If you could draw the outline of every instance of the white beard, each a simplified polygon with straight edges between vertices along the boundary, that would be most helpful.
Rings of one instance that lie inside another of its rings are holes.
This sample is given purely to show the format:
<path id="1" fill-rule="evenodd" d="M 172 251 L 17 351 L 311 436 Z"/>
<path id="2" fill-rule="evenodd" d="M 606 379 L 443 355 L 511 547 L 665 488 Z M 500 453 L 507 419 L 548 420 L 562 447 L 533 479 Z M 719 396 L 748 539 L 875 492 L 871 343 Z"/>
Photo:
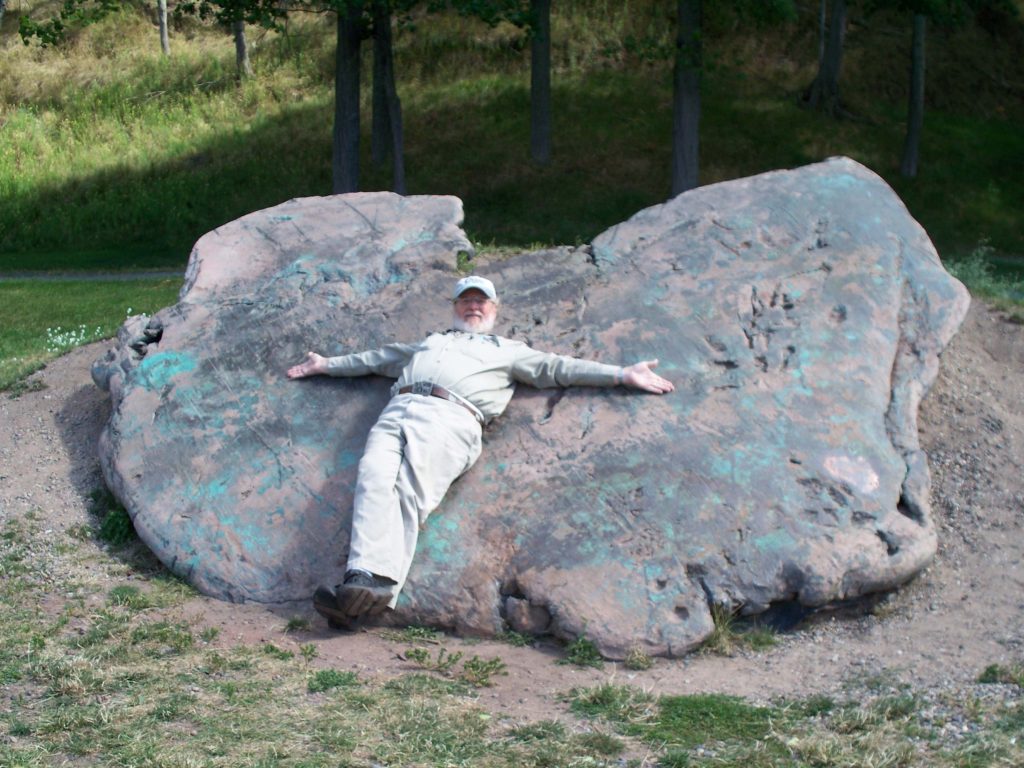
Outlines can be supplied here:
<path id="1" fill-rule="evenodd" d="M 489 320 L 482 318 L 474 322 L 472 327 L 456 315 L 453 319 L 453 327 L 457 330 L 467 333 L 487 334 L 493 330 L 495 319 Z"/>

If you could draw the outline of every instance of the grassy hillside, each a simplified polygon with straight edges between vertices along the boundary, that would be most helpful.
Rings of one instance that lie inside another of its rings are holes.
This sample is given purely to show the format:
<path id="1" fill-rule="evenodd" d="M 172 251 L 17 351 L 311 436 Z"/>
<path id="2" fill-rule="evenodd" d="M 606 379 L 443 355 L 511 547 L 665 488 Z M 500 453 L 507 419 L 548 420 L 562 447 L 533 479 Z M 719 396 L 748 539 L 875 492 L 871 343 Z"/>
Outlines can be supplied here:
<path id="1" fill-rule="evenodd" d="M 171 58 L 162 57 L 149 13 L 127 10 L 77 34 L 60 50 L 23 46 L 15 33 L 18 12 L 45 15 L 57 5 L 24 0 L 9 10 L 0 35 L 0 269 L 181 266 L 197 236 L 238 215 L 294 197 L 329 193 L 333 81 L 333 19 L 295 16 L 283 34 L 250 29 L 256 78 L 239 86 L 235 81 L 232 42 L 224 31 L 192 21 L 174 25 Z M 528 46 L 517 29 L 492 28 L 451 17 L 422 17 L 399 27 L 396 38 L 400 95 L 404 106 L 410 193 L 453 193 L 465 199 L 468 232 L 480 242 L 517 245 L 584 241 L 642 207 L 663 201 L 669 190 L 672 16 L 664 2 L 555 2 L 554 162 L 544 169 L 528 162 Z M 847 154 L 870 166 L 893 184 L 947 256 L 967 253 L 986 238 L 999 257 L 1024 255 L 1020 217 L 1024 195 L 1021 29 L 1003 22 L 998 36 L 977 25 L 954 31 L 931 30 L 928 101 L 920 178 L 903 181 L 897 171 L 902 142 L 910 23 L 898 17 L 851 18 L 842 85 L 855 119 L 837 122 L 799 108 L 796 95 L 815 73 L 815 2 L 807 1 L 797 21 L 761 30 L 709 3 L 706 24 L 707 71 L 703 89 L 701 180 L 706 183 Z M 364 157 L 363 188 L 387 189 L 391 171 L 372 168 Z"/>

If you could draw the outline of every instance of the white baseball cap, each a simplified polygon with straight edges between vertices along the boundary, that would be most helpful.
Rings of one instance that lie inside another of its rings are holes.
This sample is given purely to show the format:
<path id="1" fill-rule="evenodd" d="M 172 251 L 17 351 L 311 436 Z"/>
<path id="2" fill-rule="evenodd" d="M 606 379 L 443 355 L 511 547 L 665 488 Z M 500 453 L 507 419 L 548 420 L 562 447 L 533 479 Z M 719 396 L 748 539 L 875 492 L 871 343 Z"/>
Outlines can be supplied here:
<path id="1" fill-rule="evenodd" d="M 497 300 L 497 295 L 494 285 L 489 279 L 476 275 L 471 275 L 461 279 L 456 283 L 452 298 L 454 300 L 459 298 L 462 294 L 471 289 L 476 289 L 482 292 L 491 300 Z"/>

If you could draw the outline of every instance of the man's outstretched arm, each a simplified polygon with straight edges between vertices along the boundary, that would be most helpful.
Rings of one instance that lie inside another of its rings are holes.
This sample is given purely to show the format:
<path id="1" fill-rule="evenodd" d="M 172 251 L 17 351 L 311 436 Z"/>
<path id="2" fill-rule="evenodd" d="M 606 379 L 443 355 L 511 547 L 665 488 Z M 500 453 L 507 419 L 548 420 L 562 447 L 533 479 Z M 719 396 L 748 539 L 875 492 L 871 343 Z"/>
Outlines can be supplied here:
<path id="1" fill-rule="evenodd" d="M 376 374 L 396 379 L 417 349 L 415 345 L 393 343 L 385 345 L 378 349 L 332 357 L 325 357 L 313 352 L 308 353 L 305 361 L 288 369 L 287 376 L 292 379 L 324 374 L 329 376 L 354 377 Z"/>
<path id="2" fill-rule="evenodd" d="M 288 378 L 292 379 L 324 374 L 326 373 L 326 358 L 310 350 L 305 361 L 288 369 L 287 374 Z"/>
<path id="3" fill-rule="evenodd" d="M 622 367 L 622 378 L 621 383 L 629 387 L 657 394 L 664 394 L 674 391 L 674 384 L 670 381 L 657 374 L 652 370 L 658 365 L 658 359 L 646 361 L 641 361 L 627 367 Z"/>

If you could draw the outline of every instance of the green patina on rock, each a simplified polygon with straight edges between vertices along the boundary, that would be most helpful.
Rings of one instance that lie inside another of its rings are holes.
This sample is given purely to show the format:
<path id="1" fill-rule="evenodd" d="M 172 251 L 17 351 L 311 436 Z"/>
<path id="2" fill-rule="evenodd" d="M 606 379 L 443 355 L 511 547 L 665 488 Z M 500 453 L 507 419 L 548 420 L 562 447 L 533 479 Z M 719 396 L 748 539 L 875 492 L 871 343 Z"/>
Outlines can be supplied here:
<path id="1" fill-rule="evenodd" d="M 497 332 L 543 349 L 621 364 L 656 358 L 678 389 L 665 397 L 577 388 L 558 394 L 521 387 L 505 415 L 486 429 L 483 458 L 453 488 L 421 534 L 416 562 L 392 620 L 487 634 L 512 628 L 588 637 L 613 658 L 634 649 L 675 656 L 699 644 L 713 628 L 710 604 L 754 614 L 783 599 L 813 606 L 900 584 L 929 562 L 937 543 L 928 505 L 927 467 L 915 434 L 918 399 L 934 378 L 938 356 L 966 312 L 966 293 L 943 269 L 925 234 L 883 180 L 849 159 L 834 161 L 700 188 L 641 212 L 580 248 L 563 248 L 474 263 L 474 270 L 495 280 L 503 299 Z M 313 348 L 330 355 L 418 338 L 446 326 L 458 252 L 473 250 L 462 232 L 457 199 L 369 194 L 292 201 L 223 226 L 197 243 L 181 303 L 157 315 L 164 333 L 141 360 L 131 347 L 146 322 L 129 319 L 117 350 L 93 369 L 97 382 L 109 386 L 117 406 L 101 447 L 108 484 L 129 508 L 140 534 L 168 565 L 210 595 L 272 602 L 308 598 L 317 584 L 341 581 L 357 467 L 367 432 L 387 400 L 390 381 L 376 378 L 287 381 L 283 372 Z"/>

